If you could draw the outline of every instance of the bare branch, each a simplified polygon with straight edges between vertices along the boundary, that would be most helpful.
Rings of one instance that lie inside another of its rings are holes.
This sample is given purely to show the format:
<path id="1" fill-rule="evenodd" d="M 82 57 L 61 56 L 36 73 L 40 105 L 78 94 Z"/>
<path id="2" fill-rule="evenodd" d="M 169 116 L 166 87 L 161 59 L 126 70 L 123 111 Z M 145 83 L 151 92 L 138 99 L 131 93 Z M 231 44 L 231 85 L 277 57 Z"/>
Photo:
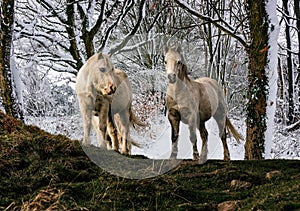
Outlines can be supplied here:
<path id="1" fill-rule="evenodd" d="M 112 49 L 111 49 L 109 53 L 112 54 L 116 53 L 118 51 L 124 47 L 132 37 L 137 31 L 141 24 L 142 20 L 144 16 L 144 12 L 145 0 L 141 0 L 140 3 L 139 8 L 139 12 L 138 19 L 134 27 L 130 33 L 124 38 L 122 42 Z"/>
<path id="2" fill-rule="evenodd" d="M 227 28 L 228 24 L 222 19 L 212 19 L 211 17 L 203 15 L 197 11 L 191 8 L 185 1 L 181 0 L 175 0 L 176 3 L 183 9 L 187 11 L 191 14 L 195 16 L 204 21 L 211 23 L 218 28 L 223 31 L 227 34 L 235 38 L 236 39 L 247 49 L 249 48 L 249 44 L 241 37 L 238 35 L 232 30 L 230 30 L 234 28 L 233 27 Z M 225 26 L 221 25 L 224 24 L 225 24 Z"/>

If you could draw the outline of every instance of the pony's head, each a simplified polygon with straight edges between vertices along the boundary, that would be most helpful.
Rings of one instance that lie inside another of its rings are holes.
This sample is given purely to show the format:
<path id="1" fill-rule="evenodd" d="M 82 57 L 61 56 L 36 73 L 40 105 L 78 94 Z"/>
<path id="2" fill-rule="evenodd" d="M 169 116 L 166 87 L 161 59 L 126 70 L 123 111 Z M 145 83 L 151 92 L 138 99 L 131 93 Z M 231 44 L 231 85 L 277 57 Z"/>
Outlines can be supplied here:
<path id="1" fill-rule="evenodd" d="M 92 68 L 92 72 L 91 76 L 92 78 L 93 87 L 104 96 L 113 95 L 116 90 L 116 82 L 114 74 L 114 67 L 108 55 L 100 53 L 95 55 L 97 57 L 93 64 L 90 65 L 94 66 Z"/>
<path id="2" fill-rule="evenodd" d="M 173 84 L 174 83 L 175 83 L 177 79 L 183 80 L 185 78 L 189 80 L 187 72 L 187 67 L 184 60 L 183 56 L 181 55 L 181 51 L 180 47 L 172 48 L 166 47 L 165 52 L 166 52 L 165 57 L 165 63 L 166 71 L 169 83 Z"/>

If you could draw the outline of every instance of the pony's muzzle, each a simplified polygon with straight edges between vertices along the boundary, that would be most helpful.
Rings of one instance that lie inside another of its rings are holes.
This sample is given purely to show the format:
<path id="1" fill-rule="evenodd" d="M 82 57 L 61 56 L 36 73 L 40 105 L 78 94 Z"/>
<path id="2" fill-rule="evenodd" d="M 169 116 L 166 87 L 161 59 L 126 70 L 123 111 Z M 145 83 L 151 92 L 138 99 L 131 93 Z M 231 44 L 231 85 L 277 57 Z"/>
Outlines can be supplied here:
<path id="1" fill-rule="evenodd" d="M 104 94 L 106 95 L 110 95 L 114 94 L 116 90 L 116 86 L 114 84 L 110 83 L 108 83 L 108 85 L 104 87 Z"/>
<path id="2" fill-rule="evenodd" d="M 169 83 L 173 84 L 174 83 L 176 82 L 176 74 L 175 73 L 171 73 L 167 75 Z"/>

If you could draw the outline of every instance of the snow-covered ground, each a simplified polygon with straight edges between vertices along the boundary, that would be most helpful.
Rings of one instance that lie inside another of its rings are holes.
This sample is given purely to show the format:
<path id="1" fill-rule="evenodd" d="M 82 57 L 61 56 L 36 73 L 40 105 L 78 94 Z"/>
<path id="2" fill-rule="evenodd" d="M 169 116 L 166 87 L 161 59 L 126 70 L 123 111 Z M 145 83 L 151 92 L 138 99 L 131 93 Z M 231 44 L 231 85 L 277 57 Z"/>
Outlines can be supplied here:
<path id="1" fill-rule="evenodd" d="M 153 159 L 165 159 L 169 158 L 171 151 L 171 127 L 166 117 L 162 115 L 157 116 L 152 118 L 150 122 L 150 127 L 137 131 L 131 130 L 131 137 L 137 142 L 141 144 L 141 148 L 133 147 L 131 152 L 134 154 L 141 154 Z M 82 124 L 80 114 L 74 116 L 55 118 L 27 118 L 27 123 L 39 126 L 41 128 L 53 134 L 63 134 L 74 140 L 80 140 L 83 136 Z M 286 132 L 286 129 L 280 125 L 275 125 L 275 130 L 271 152 L 271 158 L 280 159 L 300 159 L 300 129 L 292 132 Z M 208 159 L 223 159 L 223 149 L 222 144 L 218 136 L 218 131 L 216 122 L 212 119 L 206 122 L 206 126 L 209 134 L 208 149 L 209 150 Z M 179 145 L 178 158 L 192 158 L 192 146 L 189 140 L 189 134 L 188 127 L 181 123 L 180 128 Z M 244 160 L 244 142 L 237 144 L 233 137 L 227 139 L 232 160 Z M 236 118 L 231 118 L 232 123 L 245 138 L 246 130 L 245 120 Z M 201 144 L 199 132 L 197 132 L 198 150 Z M 94 134 L 92 144 L 98 145 Z"/>
<path id="2" fill-rule="evenodd" d="M 142 148 L 133 148 L 133 154 L 142 154 L 150 158 L 157 159 L 169 159 L 171 152 L 171 127 L 166 116 L 159 116 L 159 120 L 160 124 L 155 125 L 151 125 L 153 129 L 148 133 L 153 134 L 145 139 L 142 133 L 133 132 L 132 136 L 134 140 L 142 140 L 141 144 L 146 146 Z M 223 149 L 221 141 L 218 136 L 218 132 L 217 125 L 214 119 L 211 119 L 205 124 L 209 134 L 208 137 L 208 159 L 223 159 Z M 184 159 L 192 159 L 192 145 L 189 139 L 189 133 L 188 126 L 181 123 L 180 126 L 180 134 L 178 143 L 179 145 L 177 158 Z M 239 159 L 243 159 L 244 148 L 242 144 L 237 144 L 235 140 L 228 139 L 231 155 L 232 159 L 236 160 Z M 202 142 L 200 136 L 199 131 L 197 131 L 197 141 L 198 150 L 202 150 L 201 149 Z"/>

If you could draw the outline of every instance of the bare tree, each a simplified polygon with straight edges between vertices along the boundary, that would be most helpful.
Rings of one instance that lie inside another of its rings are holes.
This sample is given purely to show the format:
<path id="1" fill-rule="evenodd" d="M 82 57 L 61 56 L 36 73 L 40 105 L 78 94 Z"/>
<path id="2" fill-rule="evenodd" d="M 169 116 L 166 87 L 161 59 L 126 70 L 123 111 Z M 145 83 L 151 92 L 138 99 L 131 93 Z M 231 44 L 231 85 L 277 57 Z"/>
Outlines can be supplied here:
<path id="1" fill-rule="evenodd" d="M 1 29 L 0 36 L 0 95 L 2 99 L 2 103 L 7 114 L 17 118 L 23 119 L 23 115 L 20 108 L 14 87 L 14 76 L 11 67 L 11 59 L 12 39 L 14 28 L 14 0 L 3 0 L 0 4 L 0 25 Z"/>
<path id="2" fill-rule="evenodd" d="M 300 27 L 300 4 L 298 0 L 294 0 L 294 6 L 296 17 L 296 26 L 298 30 L 297 29 L 298 43 L 298 65 L 297 70 L 298 68 L 298 74 L 296 78 L 296 83 L 299 84 L 300 82 L 300 29 L 299 31 Z"/>
<path id="3" fill-rule="evenodd" d="M 277 6 L 277 10 L 281 18 L 280 23 L 282 29 L 281 32 L 281 36 L 285 38 L 280 40 L 279 45 L 281 50 L 279 56 L 280 64 L 282 71 L 282 84 L 286 85 L 282 87 L 283 93 L 281 103 L 283 117 L 283 123 L 291 125 L 298 121 L 299 121 L 299 96 L 299 82 L 298 84 L 299 76 L 299 38 L 298 34 L 299 32 L 297 14 L 297 5 L 299 8 L 299 2 L 295 3 L 294 1 L 289 0 L 285 0 Z"/>
<path id="4" fill-rule="evenodd" d="M 18 47 L 18 58 L 24 60 L 37 62 L 41 68 L 47 69 L 49 68 L 58 72 L 67 72 L 75 75 L 86 59 L 93 55 L 96 52 L 103 50 L 107 52 L 124 47 L 129 40 L 137 31 L 144 17 L 144 10 L 145 0 L 136 1 L 132 0 L 118 1 L 98 1 L 94 0 L 88 1 L 80 1 L 68 0 L 60 1 L 56 0 L 52 1 L 46 0 L 37 1 L 29 0 L 19 0 L 17 7 L 17 16 L 16 27 Z M 127 24 L 126 20 L 129 14 L 134 11 L 138 14 L 133 22 L 133 28 L 128 28 L 128 32 L 118 31 L 122 24 Z M 116 39 L 123 40 L 122 42 L 110 49 L 109 44 Z"/>
<path id="5" fill-rule="evenodd" d="M 287 69 L 288 81 L 287 79 L 288 85 L 288 122 L 289 124 L 294 123 L 294 97 L 294 79 L 293 75 L 294 75 L 293 71 L 292 54 L 291 49 L 292 51 L 291 41 L 291 37 L 290 33 L 291 29 L 290 24 L 290 14 L 288 4 L 288 0 L 283 0 L 283 8 L 285 24 L 285 33 L 286 43 L 287 59 L 286 57 L 287 63 Z"/>
<path id="6" fill-rule="evenodd" d="M 300 104 L 300 93 L 299 95 L 300 89 L 300 2 L 298 0 L 294 0 L 294 8 L 296 19 L 296 28 L 298 29 L 296 33 L 297 33 L 298 46 L 298 50 L 297 55 L 298 53 L 298 59 L 297 74 L 295 82 L 298 84 L 298 101 Z M 300 105 L 298 105 L 299 106 L 300 108 Z"/>

